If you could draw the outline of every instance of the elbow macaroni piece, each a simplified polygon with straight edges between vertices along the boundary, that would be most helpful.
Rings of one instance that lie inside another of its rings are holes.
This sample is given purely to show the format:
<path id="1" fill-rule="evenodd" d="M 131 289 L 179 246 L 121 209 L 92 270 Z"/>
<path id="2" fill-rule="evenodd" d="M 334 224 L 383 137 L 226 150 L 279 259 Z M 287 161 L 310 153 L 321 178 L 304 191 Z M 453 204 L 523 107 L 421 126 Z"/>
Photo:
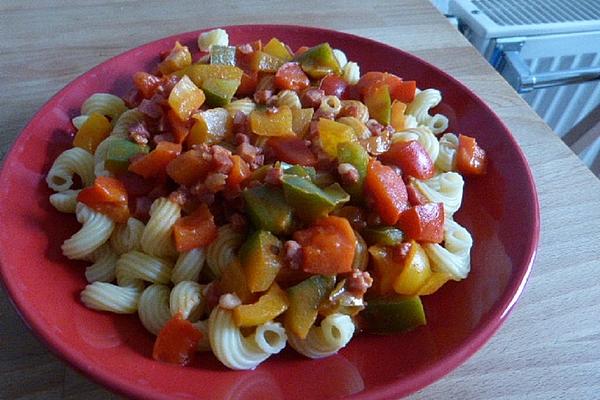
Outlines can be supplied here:
<path id="1" fill-rule="evenodd" d="M 368 123 L 369 117 L 369 112 L 367 106 L 361 102 L 356 100 L 341 100 L 342 109 L 354 109 L 354 115 L 358 120 L 364 124 Z"/>
<path id="2" fill-rule="evenodd" d="M 120 115 L 126 111 L 127 109 L 123 100 L 117 96 L 106 93 L 95 93 L 88 98 L 83 104 L 81 108 L 81 114 L 85 115 L 89 115 L 95 112 L 102 114 L 102 115 L 110 117 L 113 125 L 114 126 Z"/>
<path id="3" fill-rule="evenodd" d="M 125 139 L 129 137 L 129 128 L 134 124 L 144 121 L 144 114 L 136 109 L 129 109 L 121 114 L 117 120 L 111 133 L 111 137 L 117 138 L 121 138 Z"/>
<path id="4" fill-rule="evenodd" d="M 216 277 L 220 277 L 222 272 L 236 257 L 236 253 L 244 239 L 244 235 L 241 233 L 234 230 L 231 224 L 226 224 L 219 228 L 217 238 L 207 247 L 206 258 L 206 263 Z"/>
<path id="5" fill-rule="evenodd" d="M 435 161 L 435 165 L 439 170 L 444 171 L 454 171 L 456 168 L 456 155 L 458 148 L 459 141 L 456 135 L 452 133 L 446 133 L 440 138 L 439 143 L 440 150 L 437 158 Z"/>
<path id="6" fill-rule="evenodd" d="M 451 219 L 447 219 L 444 226 L 444 247 L 438 244 L 426 243 L 423 247 L 428 256 L 433 271 L 437 271 L 444 272 L 450 275 L 452 279 L 458 281 L 466 278 L 470 271 L 470 253 L 473 243 L 470 233 L 463 227 Z"/>
<path id="7" fill-rule="evenodd" d="M 88 282 L 92 283 L 96 281 L 107 282 L 112 282 L 115 278 L 115 268 L 118 256 L 111 248 L 109 244 L 105 243 L 92 253 L 91 257 L 94 263 L 86 268 L 85 275 Z"/>
<path id="8" fill-rule="evenodd" d="M 165 284 L 170 281 L 172 266 L 170 261 L 146 254 L 135 250 L 121 255 L 117 261 L 116 266 L 116 272 L 117 278 L 124 278 L 137 279 L 148 282 Z"/>
<path id="9" fill-rule="evenodd" d="M 78 221 L 83 224 L 79 231 L 65 241 L 61 247 L 64 255 L 70 259 L 84 259 L 107 241 L 111 234 L 115 224 L 110 218 L 103 214 L 92 210 L 83 204 L 78 202 L 76 213 Z"/>
<path id="10" fill-rule="evenodd" d="M 204 304 L 202 297 L 202 286 L 196 282 L 190 281 L 182 281 L 175 285 L 171 291 L 170 296 L 170 309 L 172 317 L 173 316 L 181 312 L 181 317 L 193 322 L 198 320 L 201 316 L 203 312 Z"/>
<path id="11" fill-rule="evenodd" d="M 342 69 L 342 77 L 348 84 L 353 85 L 357 84 L 360 79 L 360 69 L 359 65 L 355 62 L 350 61 L 345 64 Z"/>
<path id="12" fill-rule="evenodd" d="M 88 308 L 122 314 L 128 314 L 136 312 L 138 306 L 138 302 L 141 295 L 141 290 L 136 288 L 123 287 L 104 282 L 96 282 L 87 285 L 80 295 L 81 300 Z"/>
<path id="13" fill-rule="evenodd" d="M 300 99 L 298 95 L 295 91 L 291 90 L 284 90 L 279 92 L 276 98 L 276 104 L 278 107 L 287 106 L 291 109 L 301 109 L 302 105 Z"/>
<path id="14" fill-rule="evenodd" d="M 232 311 L 215 306 L 209 318 L 209 337 L 211 348 L 216 357 L 226 366 L 235 370 L 244 370 L 253 369 L 273 354 L 279 353 L 285 346 L 287 338 L 284 327 L 279 323 L 269 322 L 257 327 L 255 333 L 247 337 L 243 336 L 239 328 L 235 326 L 232 316 Z"/>
<path id="15" fill-rule="evenodd" d="M 460 174 L 453 172 L 443 172 L 426 181 L 416 180 L 413 181 L 417 189 L 431 202 L 443 202 L 446 217 L 451 217 L 460 207 L 462 200 L 464 181 Z"/>
<path id="16" fill-rule="evenodd" d="M 204 265 L 206 259 L 205 250 L 202 248 L 196 248 L 189 251 L 181 253 L 180 254 L 172 271 L 171 280 L 174 284 L 184 281 L 198 281 L 200 273 Z"/>
<path id="17" fill-rule="evenodd" d="M 88 115 L 80 115 L 75 117 L 71 120 L 76 129 L 79 130 L 84 123 L 86 122 L 89 117 Z"/>
<path id="18" fill-rule="evenodd" d="M 325 113 L 332 113 L 335 117 L 339 113 L 342 107 L 342 103 L 338 97 L 333 95 L 329 95 L 323 97 L 320 104 L 319 110 Z"/>
<path id="19" fill-rule="evenodd" d="M 448 128 L 448 124 L 449 122 L 447 117 L 441 114 L 436 114 L 430 118 L 426 124 L 427 127 L 435 134 L 439 134 L 443 132 Z"/>
<path id="20" fill-rule="evenodd" d="M 425 149 L 430 156 L 432 161 L 436 160 L 438 156 L 440 146 L 439 142 L 431 130 L 426 127 L 422 126 L 417 128 L 410 128 L 393 134 L 392 138 L 392 142 L 417 140 Z"/>
<path id="21" fill-rule="evenodd" d="M 75 147 L 66 150 L 57 157 L 49 171 L 46 180 L 48 187 L 57 192 L 62 192 L 70 189 L 73 184 L 73 175 L 78 175 L 81 179 L 84 186 L 88 186 L 92 184 L 95 178 L 94 173 L 94 157 L 88 152 L 82 148 Z"/>
<path id="22" fill-rule="evenodd" d="M 328 316 L 322 321 L 320 326 L 313 326 L 305 339 L 301 339 L 293 334 L 288 337 L 289 344 L 298 352 L 305 356 L 313 359 L 326 357 L 336 353 L 348 344 L 354 334 L 355 328 L 351 318 L 346 314 L 335 313 Z"/>
<path id="23" fill-rule="evenodd" d="M 233 101 L 224 106 L 227 111 L 231 117 L 234 117 L 237 112 L 241 112 L 247 116 L 251 114 L 256 108 L 256 104 L 252 100 L 248 98 L 244 98 Z"/>
<path id="24" fill-rule="evenodd" d="M 228 46 L 229 42 L 229 38 L 227 32 L 222 29 L 215 29 L 210 31 L 201 33 L 198 38 L 197 45 L 198 43 L 198 48 L 202 51 L 209 51 L 213 45 Z"/>
<path id="25" fill-rule="evenodd" d="M 347 56 L 346 55 L 342 50 L 338 49 L 333 49 L 333 53 L 341 69 L 342 68 L 343 69 L 348 62 Z"/>
<path id="26" fill-rule="evenodd" d="M 134 218 L 130 217 L 125 224 L 117 224 L 114 229 L 110 238 L 110 243 L 116 254 L 120 255 L 135 250 L 141 250 L 141 238 L 145 227 L 144 223 Z"/>
<path id="27" fill-rule="evenodd" d="M 140 243 L 144 252 L 151 255 L 159 257 L 170 257 L 177 256 L 172 237 L 173 226 L 180 217 L 181 211 L 181 207 L 177 204 L 163 197 L 154 200 L 150 210 L 150 218 L 143 232 Z"/>
<path id="28" fill-rule="evenodd" d="M 49 201 L 55 208 L 57 210 L 64 213 L 76 213 L 77 196 L 81 190 L 72 190 L 70 189 L 65 191 L 55 193 L 49 196 Z"/>
<path id="29" fill-rule="evenodd" d="M 413 115 L 416 119 L 418 124 L 427 125 L 430 119 L 432 118 L 429 114 L 429 110 L 439 104 L 442 98 L 440 90 L 435 89 L 426 89 L 416 94 L 414 100 L 408 104 L 405 114 Z"/>
<path id="30" fill-rule="evenodd" d="M 169 304 L 169 298 L 171 289 L 168 286 L 160 284 L 153 284 L 144 289 L 139 300 L 138 311 L 138 315 L 144 327 L 150 332 L 155 335 L 158 335 L 160 331 L 169 320 L 171 318 L 171 314 Z"/>

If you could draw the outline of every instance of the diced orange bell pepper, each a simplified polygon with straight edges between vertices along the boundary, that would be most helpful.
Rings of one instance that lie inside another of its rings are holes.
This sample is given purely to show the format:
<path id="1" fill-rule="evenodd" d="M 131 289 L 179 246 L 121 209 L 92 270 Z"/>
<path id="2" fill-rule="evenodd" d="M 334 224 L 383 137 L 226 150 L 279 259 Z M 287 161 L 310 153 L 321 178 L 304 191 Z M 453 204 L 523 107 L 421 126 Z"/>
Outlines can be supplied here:
<path id="1" fill-rule="evenodd" d="M 400 274 L 396 278 L 393 284 L 394 291 L 399 294 L 406 295 L 416 295 L 430 278 L 432 274 L 428 257 L 424 250 L 422 248 L 414 239 L 411 243 L 410 251 L 405 261 Z"/>
<path id="2" fill-rule="evenodd" d="M 401 213 L 408 208 L 408 196 L 405 184 L 400 176 L 393 170 L 390 167 L 382 165 L 379 161 L 373 159 L 368 163 L 367 175 L 365 181 L 365 189 L 373 198 L 376 210 L 384 223 L 388 225 L 392 225 L 396 223 Z"/>
<path id="3" fill-rule="evenodd" d="M 247 327 L 258 326 L 274 319 L 288 309 L 288 301 L 286 292 L 279 287 L 277 283 L 273 283 L 267 292 L 263 294 L 254 304 L 240 305 L 233 310 L 233 320 L 238 327 Z"/>
<path id="4" fill-rule="evenodd" d="M 420 242 L 439 243 L 443 241 L 444 237 L 444 214 L 443 203 L 425 203 L 427 204 L 413 206 L 401 214 L 397 224 L 409 238 L 413 239 Z"/>
<path id="5" fill-rule="evenodd" d="M 424 285 L 419 289 L 418 294 L 420 296 L 429 295 L 434 293 L 442 287 L 446 283 L 450 280 L 451 276 L 446 273 L 438 271 L 434 271 Z"/>
<path id="6" fill-rule="evenodd" d="M 201 204 L 193 213 L 187 216 L 179 218 L 173 226 L 173 232 L 175 244 L 177 251 L 182 252 L 188 251 L 195 248 L 204 247 L 210 244 L 217 237 L 218 229 L 214 221 L 214 217 L 206 204 Z"/>
<path id="7" fill-rule="evenodd" d="M 384 125 L 389 125 L 391 120 L 391 100 L 389 86 L 384 84 L 371 87 L 364 96 L 364 103 L 367 107 L 369 112 L 369 116 Z"/>
<path id="8" fill-rule="evenodd" d="M 402 272 L 402 268 L 407 257 L 410 251 L 410 243 L 406 242 L 396 246 L 373 245 L 367 248 L 374 266 L 373 287 L 374 292 L 380 295 L 386 295 L 394 293 L 393 285 L 398 275 Z"/>
<path id="9" fill-rule="evenodd" d="M 175 45 L 166 58 L 160 63 L 158 67 L 163 76 L 186 67 L 192 64 L 192 57 L 188 47 L 182 45 L 177 41 Z"/>
<path id="10" fill-rule="evenodd" d="M 202 332 L 195 328 L 192 323 L 182 318 L 181 314 L 177 314 L 169 320 L 165 326 L 161 330 L 155 341 L 153 349 L 153 358 L 158 361 L 176 364 L 183 366 L 189 363 L 196 352 L 199 341 L 203 338 Z"/>
<path id="11" fill-rule="evenodd" d="M 276 112 L 272 112 L 268 110 L 254 110 L 250 115 L 250 127 L 252 132 L 260 136 L 290 136 L 294 135 L 292 128 L 292 113 L 289 107 L 284 105 L 278 108 Z"/>
<path id="12" fill-rule="evenodd" d="M 236 92 L 236 96 L 240 98 L 248 96 L 252 96 L 256 89 L 259 79 L 258 72 L 254 71 L 244 71 L 241 77 L 240 85 L 238 87 Z"/>
<path id="13" fill-rule="evenodd" d="M 193 83 L 188 76 L 183 76 L 170 92 L 168 99 L 168 103 L 171 108 L 182 121 L 186 121 L 192 114 L 195 111 L 204 103 L 205 99 L 204 92 Z"/>
<path id="14" fill-rule="evenodd" d="M 195 149 L 193 149 L 181 154 L 169 162 L 166 168 L 167 174 L 178 184 L 187 186 L 191 186 L 206 176 L 210 168 L 210 160 L 203 159 L 201 152 Z"/>
<path id="15" fill-rule="evenodd" d="M 239 155 L 232 155 L 231 158 L 232 163 L 232 167 L 227 179 L 226 183 L 228 187 L 233 188 L 240 188 L 242 182 L 246 179 L 251 175 L 251 171 L 249 166 L 247 162 L 242 159 Z"/>
<path id="16" fill-rule="evenodd" d="M 416 140 L 392 143 L 388 151 L 380 155 L 380 159 L 385 163 L 395 165 L 400 167 L 404 176 L 411 176 L 421 180 L 426 180 L 432 178 L 434 174 L 434 164 L 427 150 Z"/>
<path id="17" fill-rule="evenodd" d="M 190 147 L 196 144 L 215 144 L 222 141 L 231 135 L 232 131 L 232 120 L 226 109 L 218 107 L 196 113 L 192 117 L 194 123 L 186 139 L 187 146 Z"/>
<path id="18" fill-rule="evenodd" d="M 129 217 L 128 198 L 127 192 L 125 186 L 117 179 L 109 177 L 99 176 L 95 180 L 93 185 L 85 188 L 78 194 L 77 201 L 85 204 L 92 209 L 106 215 L 117 223 L 125 223 Z"/>
<path id="19" fill-rule="evenodd" d="M 144 177 L 147 178 L 158 176 L 165 173 L 167 165 L 180 154 L 182 147 L 180 144 L 164 141 L 158 143 L 157 147 L 146 155 L 133 160 L 129 165 L 128 170 Z"/>
<path id="20" fill-rule="evenodd" d="M 223 293 L 232 293 L 238 296 L 243 304 L 247 304 L 253 301 L 255 297 L 249 289 L 246 279 L 244 271 L 238 258 L 236 258 L 222 270 L 219 282 L 219 287 Z"/>
<path id="21" fill-rule="evenodd" d="M 487 159 L 486 152 L 479 146 L 474 138 L 466 135 L 459 134 L 459 144 L 456 159 L 456 163 L 458 171 L 465 174 L 480 175 L 485 174 L 487 165 Z"/>
<path id="22" fill-rule="evenodd" d="M 273 150 L 277 159 L 292 164 L 296 164 L 304 166 L 314 166 L 318 161 L 316 156 L 310 149 L 303 139 L 295 137 L 284 137 L 282 138 L 270 138 L 267 143 L 269 147 Z"/>
<path id="23" fill-rule="evenodd" d="M 344 143 L 357 141 L 353 128 L 345 124 L 324 118 L 320 118 L 317 125 L 321 147 L 326 154 L 335 159 L 338 153 L 338 146 Z"/>
<path id="24" fill-rule="evenodd" d="M 347 219 L 334 216 L 329 216 L 318 219 L 311 227 L 294 232 L 293 237 L 302 247 L 302 260 L 301 267 L 305 272 L 324 275 L 334 275 L 351 271 L 355 253 L 356 243 L 356 237 L 352 228 Z"/>
<path id="25" fill-rule="evenodd" d="M 391 107 L 391 118 L 390 125 L 397 131 L 402 131 L 405 127 L 405 111 L 407 107 L 407 104 L 397 100 L 393 100 Z"/>
<path id="26" fill-rule="evenodd" d="M 186 121 L 182 121 L 175 112 L 170 108 L 167 113 L 167 118 L 170 128 L 170 132 L 172 133 L 175 143 L 183 143 L 189 133 L 190 128 L 190 124 Z"/>
<path id="27" fill-rule="evenodd" d="M 112 126 L 109 120 L 102 114 L 94 112 L 86 120 L 76 134 L 73 141 L 73 146 L 76 147 L 82 148 L 93 154 L 100 143 L 107 137 L 108 137 L 112 129 Z"/>

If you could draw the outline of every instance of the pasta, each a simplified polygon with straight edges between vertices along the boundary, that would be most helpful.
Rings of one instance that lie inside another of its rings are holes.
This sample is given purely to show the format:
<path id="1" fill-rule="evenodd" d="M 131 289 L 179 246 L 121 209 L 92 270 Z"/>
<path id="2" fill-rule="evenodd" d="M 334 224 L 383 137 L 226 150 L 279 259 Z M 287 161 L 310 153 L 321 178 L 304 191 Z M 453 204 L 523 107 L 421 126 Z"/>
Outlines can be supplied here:
<path id="1" fill-rule="evenodd" d="M 143 250 L 148 254 L 160 257 L 168 257 L 175 256 L 176 252 L 171 238 L 173 225 L 180 216 L 180 206 L 172 202 L 165 198 L 159 198 L 154 201 L 150 210 L 150 218 L 144 229 L 140 242 Z"/>
<path id="2" fill-rule="evenodd" d="M 168 286 L 160 284 L 152 284 L 145 288 L 139 299 L 138 314 L 140 320 L 146 329 L 154 335 L 158 335 L 161 329 L 164 327 L 171 317 L 169 302 L 169 298 L 171 290 Z"/>
<path id="3" fill-rule="evenodd" d="M 336 353 L 342 348 L 346 346 L 353 336 L 355 328 L 351 318 L 347 315 L 336 313 L 328 316 L 322 321 L 320 326 L 313 326 L 305 339 L 301 339 L 291 334 L 288 338 L 290 345 L 297 351 L 305 356 L 313 359 L 326 357 Z"/>
<path id="4" fill-rule="evenodd" d="M 439 89 L 417 90 L 415 81 L 386 72 L 371 71 L 361 76 L 358 62 L 349 61 L 345 52 L 326 43 L 295 51 L 275 37 L 263 46 L 258 40 L 230 46 L 227 31 L 216 29 L 199 35 L 196 49 L 177 42 L 151 73 L 140 71 L 134 77 L 136 92 L 125 101 L 109 93 L 95 93 L 86 100 L 72 123 L 78 130 L 71 148 L 59 154 L 46 175 L 50 203 L 58 212 L 74 214 L 81 227 L 61 247 L 66 258 L 87 261 L 84 275 L 88 283 L 80 292 L 81 303 L 91 309 L 138 316 L 145 329 L 156 338 L 152 358 L 184 365 L 199 351 L 211 351 L 222 364 L 234 370 L 253 369 L 287 345 L 311 360 L 329 356 L 346 347 L 357 331 L 384 334 L 419 328 L 426 320 L 420 297 L 432 294 L 450 279 L 459 281 L 468 277 L 473 237 L 453 217 L 462 205 L 464 175 L 484 175 L 488 157 L 473 137 L 448 133 L 448 117 L 430 112 L 443 100 Z M 409 313 L 409 322 L 400 323 L 389 313 Z"/>
<path id="5" fill-rule="evenodd" d="M 211 313 L 209 321 L 209 336 L 211 348 L 216 357 L 226 366 L 235 370 L 253 369 L 273 354 L 279 353 L 285 346 L 287 337 L 282 324 L 269 322 L 256 328 L 254 335 L 244 336 L 234 324 L 230 311 L 217 306 Z"/>
<path id="6" fill-rule="evenodd" d="M 244 239 L 243 235 L 235 230 L 230 224 L 223 225 L 219 230 L 217 238 L 208 246 L 206 254 L 206 263 L 216 277 L 221 276 L 222 271 L 235 259 L 237 251 L 241 245 Z"/>
<path id="7" fill-rule="evenodd" d="M 76 213 L 78 221 L 83 224 L 80 230 L 65 241 L 61 247 L 64 255 L 71 259 L 84 259 L 107 241 L 114 228 L 114 222 L 105 215 L 90 209 L 81 203 L 78 203 Z"/>
<path id="8" fill-rule="evenodd" d="M 66 150 L 60 154 L 54 162 L 47 175 L 46 181 L 49 188 L 57 192 L 62 192 L 71 189 L 73 182 L 73 176 L 78 175 L 81 179 L 84 186 L 90 185 L 94 180 L 94 160 L 92 155 L 85 150 L 76 147 Z"/>

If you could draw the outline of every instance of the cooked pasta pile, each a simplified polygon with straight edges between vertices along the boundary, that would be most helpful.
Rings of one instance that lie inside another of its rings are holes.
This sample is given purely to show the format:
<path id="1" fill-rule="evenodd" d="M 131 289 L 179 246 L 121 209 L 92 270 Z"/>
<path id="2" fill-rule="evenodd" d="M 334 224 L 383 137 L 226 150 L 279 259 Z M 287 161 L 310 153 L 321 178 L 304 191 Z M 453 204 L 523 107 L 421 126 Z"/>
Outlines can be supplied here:
<path id="1" fill-rule="evenodd" d="M 199 35 L 197 52 L 177 42 L 152 72 L 140 72 L 133 76 L 135 89 L 123 98 L 107 93 L 94 93 L 81 105 L 81 114 L 72 119 L 76 131 L 72 147 L 57 157 L 47 176 L 51 204 L 60 212 L 74 214 L 82 228 L 61 245 L 66 258 L 90 262 L 84 273 L 89 284 L 81 292 L 81 302 L 91 309 L 124 314 L 137 313 L 143 326 L 157 338 L 152 356 L 161 361 L 185 364 L 199 351 L 210 351 L 229 369 L 251 369 L 289 345 L 307 358 L 322 358 L 338 352 L 360 331 L 381 334 L 401 332 L 427 323 L 420 297 L 434 293 L 448 281 L 466 279 L 470 270 L 471 234 L 453 219 L 462 202 L 464 175 L 485 174 L 487 156 L 472 137 L 448 132 L 448 117 L 435 112 L 443 97 L 435 88 L 418 89 L 416 83 L 385 72 L 360 73 L 359 65 L 326 43 L 294 50 L 277 39 L 230 45 L 226 31 L 218 29 Z"/>

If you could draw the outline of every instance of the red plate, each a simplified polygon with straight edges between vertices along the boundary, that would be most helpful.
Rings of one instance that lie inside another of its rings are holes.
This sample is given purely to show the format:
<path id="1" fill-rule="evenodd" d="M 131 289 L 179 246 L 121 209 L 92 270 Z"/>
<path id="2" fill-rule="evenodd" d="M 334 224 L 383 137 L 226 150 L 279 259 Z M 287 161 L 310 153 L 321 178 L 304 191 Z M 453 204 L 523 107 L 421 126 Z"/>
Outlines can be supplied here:
<path id="1" fill-rule="evenodd" d="M 20 135 L 6 159 L 0 178 L 2 202 L 0 206 L 0 262 L 3 281 L 18 311 L 29 326 L 54 352 L 93 379 L 116 391 L 132 397 L 148 399 L 199 398 L 224 399 L 320 399 L 347 396 L 358 399 L 393 398 L 410 393 L 431 383 L 462 363 L 486 342 L 505 319 L 523 289 L 535 255 L 539 234 L 539 212 L 535 186 L 524 156 L 508 130 L 493 112 L 467 88 L 445 73 L 416 57 L 389 46 L 356 36 L 327 30 L 293 26 L 250 25 L 226 27 L 232 44 L 276 37 L 295 48 L 327 41 L 347 54 L 349 60 L 358 61 L 362 72 L 377 70 L 393 72 L 404 78 L 417 81 L 420 88 L 439 88 L 444 100 L 438 109 L 451 119 L 451 131 L 474 135 L 492 158 L 488 174 L 477 178 L 467 178 L 463 207 L 455 218 L 473 234 L 472 271 L 467 280 L 448 284 L 435 294 L 424 299 L 429 324 L 410 333 L 393 336 L 358 336 L 336 356 L 316 361 L 305 359 L 288 349 L 259 366 L 256 371 L 238 372 L 227 370 L 211 355 L 206 355 L 194 366 L 182 368 L 153 361 L 151 355 L 153 339 L 138 322 L 137 316 L 119 316 L 87 310 L 79 301 L 79 294 L 85 285 L 83 264 L 68 261 L 61 253 L 60 244 L 78 229 L 75 218 L 56 212 L 47 201 L 50 192 L 45 183 L 45 174 L 58 154 L 69 146 L 73 130 L 70 121 L 86 98 L 97 91 L 124 95 L 131 87 L 131 75 L 138 70 L 149 69 L 159 60 L 159 52 L 171 49 L 176 39 L 196 50 L 197 32 L 185 33 L 148 44 L 108 60 L 75 80 L 44 105 Z"/>

